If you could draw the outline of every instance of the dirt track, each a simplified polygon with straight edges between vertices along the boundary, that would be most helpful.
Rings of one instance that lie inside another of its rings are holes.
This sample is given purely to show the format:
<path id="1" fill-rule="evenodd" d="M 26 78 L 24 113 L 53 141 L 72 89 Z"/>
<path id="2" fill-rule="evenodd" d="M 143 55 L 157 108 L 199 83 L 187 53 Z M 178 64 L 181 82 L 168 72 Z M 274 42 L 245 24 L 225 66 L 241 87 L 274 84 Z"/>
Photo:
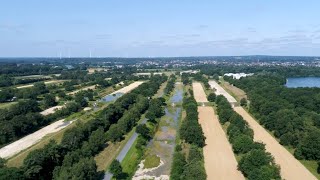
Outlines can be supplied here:
<path id="1" fill-rule="evenodd" d="M 42 115 L 46 116 L 55 112 L 55 111 L 63 108 L 63 106 L 58 106 L 60 105 L 56 106 L 55 106 L 47 109 L 39 113 Z"/>
<path id="2" fill-rule="evenodd" d="M 245 179 L 241 172 L 237 170 L 237 162 L 234 155 L 231 147 L 222 128 L 212 107 L 202 107 L 198 106 L 199 118 L 199 122 L 201 125 L 205 135 L 206 139 L 206 145 L 203 149 L 204 153 L 204 157 L 205 167 L 207 175 L 207 179 L 211 180 L 212 179 L 222 180 L 227 179 L 237 180 L 240 179 Z"/>
<path id="3" fill-rule="evenodd" d="M 194 82 L 193 84 L 193 88 L 194 96 L 196 101 L 201 103 L 202 102 L 208 102 L 206 95 L 201 84 L 202 83 Z"/>
<path id="4" fill-rule="evenodd" d="M 280 165 L 282 178 L 289 180 L 310 180 L 315 179 L 317 178 L 310 173 L 299 161 L 294 158 L 292 154 L 291 154 L 281 145 L 255 120 L 241 107 L 235 107 L 234 110 L 238 113 L 248 122 L 250 126 L 254 131 L 254 140 L 262 142 L 266 144 L 266 151 L 271 153 L 274 157 L 277 164 Z"/>
<path id="5" fill-rule="evenodd" d="M 143 83 L 145 82 L 141 81 L 137 81 L 133 83 L 131 83 L 131 84 L 116 91 L 110 94 L 122 93 L 125 94 L 129 92 L 137 87 Z"/>
<path id="6" fill-rule="evenodd" d="M 64 119 L 62 119 L 47 126 L 35 132 L 16 141 L 0 149 L 0 157 L 4 158 L 8 158 L 31 146 L 35 144 L 48 134 L 56 132 L 68 126 L 68 125 L 72 123 L 71 121 L 64 122 Z"/>
<path id="7" fill-rule="evenodd" d="M 216 90 L 215 94 L 217 95 L 221 95 L 225 96 L 230 103 L 235 103 L 237 102 L 235 98 L 233 97 L 222 88 L 217 82 L 213 81 L 209 81 L 209 84 L 212 89 L 216 89 Z"/>

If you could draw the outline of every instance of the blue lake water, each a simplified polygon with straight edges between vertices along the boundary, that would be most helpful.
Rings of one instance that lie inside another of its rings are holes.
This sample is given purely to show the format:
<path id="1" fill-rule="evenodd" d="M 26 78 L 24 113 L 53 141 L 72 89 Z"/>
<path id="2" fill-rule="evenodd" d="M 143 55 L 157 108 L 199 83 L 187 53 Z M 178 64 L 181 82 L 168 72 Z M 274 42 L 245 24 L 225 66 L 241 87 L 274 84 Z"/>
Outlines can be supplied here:
<path id="1" fill-rule="evenodd" d="M 298 78 L 289 78 L 288 77 L 287 82 L 285 86 L 290 88 L 305 87 L 320 87 L 320 77 L 300 77 Z"/>

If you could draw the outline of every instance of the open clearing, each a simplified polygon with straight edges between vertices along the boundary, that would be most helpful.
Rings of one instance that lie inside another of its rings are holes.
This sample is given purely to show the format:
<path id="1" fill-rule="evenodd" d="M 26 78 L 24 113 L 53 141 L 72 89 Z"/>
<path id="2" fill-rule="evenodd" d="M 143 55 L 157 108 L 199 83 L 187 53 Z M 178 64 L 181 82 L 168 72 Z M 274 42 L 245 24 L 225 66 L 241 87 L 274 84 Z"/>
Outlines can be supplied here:
<path id="1" fill-rule="evenodd" d="M 96 85 L 92 85 L 92 86 L 85 87 L 78 90 L 73 91 L 69 93 L 66 94 L 68 95 L 73 95 L 81 91 L 89 90 L 90 89 L 94 90 L 96 87 Z"/>
<path id="2" fill-rule="evenodd" d="M 237 162 L 231 147 L 224 132 L 212 107 L 204 107 L 198 106 L 199 118 L 199 122 L 203 130 L 204 134 L 206 138 L 206 145 L 203 149 L 204 157 L 204 162 L 207 175 L 208 179 L 231 179 L 235 180 L 240 179 L 245 179 L 241 172 L 237 170 Z"/>
<path id="3" fill-rule="evenodd" d="M 281 145 L 255 120 L 241 107 L 234 107 L 234 110 L 246 120 L 254 132 L 254 140 L 266 144 L 266 151 L 272 154 L 274 158 L 276 163 L 280 166 L 280 171 L 282 178 L 290 180 L 294 180 L 309 179 L 307 180 L 318 179 L 313 175 L 296 159 Z M 223 89 L 220 85 L 213 81 L 209 81 L 210 86 L 215 88 L 226 97 L 229 102 L 232 103 L 234 102 L 234 98 Z M 232 97 L 233 99 L 229 98 Z"/>
<path id="4" fill-rule="evenodd" d="M 209 80 L 209 84 L 211 88 L 216 90 L 215 93 L 217 95 L 222 95 L 227 98 L 227 99 L 229 102 L 235 104 L 233 103 L 237 103 L 236 99 L 233 97 L 228 93 L 216 82 L 211 80 L 210 82 Z"/>
<path id="5" fill-rule="evenodd" d="M 68 80 L 52 80 L 44 82 L 46 84 L 50 84 L 61 83 L 66 81 Z M 18 86 L 17 89 L 28 88 L 32 87 L 35 85 L 33 84 L 27 84 L 29 85 Z"/>
<path id="6" fill-rule="evenodd" d="M 137 87 L 143 83 L 145 82 L 141 81 L 137 81 L 133 83 L 131 83 L 131 84 L 116 91 L 110 94 L 122 93 L 125 94 L 129 92 Z"/>
<path id="7" fill-rule="evenodd" d="M 227 138 L 224 132 L 212 107 L 203 107 L 198 106 L 199 118 L 199 122 L 203 130 L 204 134 L 206 138 L 206 145 L 203 149 L 204 157 L 204 163 L 207 175 L 207 179 L 231 179 L 235 180 L 240 179 L 245 179 L 241 172 L 237 170 L 237 162 Z M 195 96 L 197 102 L 208 102 L 203 88 L 200 83 L 193 83 L 193 88 Z"/>
<path id="8" fill-rule="evenodd" d="M 53 114 L 55 111 L 60 109 L 64 107 L 62 106 L 58 106 L 60 105 L 56 106 L 55 106 L 47 109 L 39 113 L 42 114 L 40 115 L 46 116 L 50 114 Z"/>
<path id="9" fill-rule="evenodd" d="M 310 173 L 298 160 L 294 158 L 292 154 L 288 151 L 281 145 L 255 120 L 241 107 L 235 107 L 234 110 L 239 114 L 247 121 L 254 132 L 254 137 L 255 141 L 259 141 L 264 143 L 265 145 L 266 143 L 266 150 L 272 154 L 275 159 L 275 162 L 279 165 L 280 165 L 281 170 L 280 168 L 282 178 L 290 180 L 294 180 L 309 179 L 307 180 L 318 179 Z"/>
<path id="10" fill-rule="evenodd" d="M 56 132 L 66 127 L 73 122 L 71 121 L 64 122 L 64 119 L 57 121 L 37 131 L 14 142 L 0 149 L 0 157 L 3 158 L 8 158 L 14 155 L 31 146 L 35 144 L 41 140 L 42 138 L 48 134 Z"/>
<path id="11" fill-rule="evenodd" d="M 239 101 L 243 98 L 247 99 L 247 95 L 246 94 L 243 90 L 238 88 L 238 87 L 231 85 L 229 82 L 223 81 L 221 85 L 229 92 L 230 92 L 232 96 L 233 94 L 235 98 Z"/>
<path id="12" fill-rule="evenodd" d="M 203 89 L 202 84 L 198 82 L 194 82 L 193 84 L 193 88 L 194 96 L 196 101 L 202 103 L 208 102 L 206 95 Z"/>

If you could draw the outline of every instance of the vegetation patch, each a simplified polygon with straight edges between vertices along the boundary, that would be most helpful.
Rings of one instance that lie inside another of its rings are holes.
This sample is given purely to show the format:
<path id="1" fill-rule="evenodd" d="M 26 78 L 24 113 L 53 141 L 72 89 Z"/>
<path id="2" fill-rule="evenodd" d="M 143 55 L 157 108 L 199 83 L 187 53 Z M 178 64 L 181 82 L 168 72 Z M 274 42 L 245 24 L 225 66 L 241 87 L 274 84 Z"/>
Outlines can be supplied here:
<path id="1" fill-rule="evenodd" d="M 144 168 L 147 169 L 153 168 L 159 166 L 160 162 L 160 157 L 159 157 L 156 155 L 150 155 L 148 156 L 147 156 L 144 162 Z"/>

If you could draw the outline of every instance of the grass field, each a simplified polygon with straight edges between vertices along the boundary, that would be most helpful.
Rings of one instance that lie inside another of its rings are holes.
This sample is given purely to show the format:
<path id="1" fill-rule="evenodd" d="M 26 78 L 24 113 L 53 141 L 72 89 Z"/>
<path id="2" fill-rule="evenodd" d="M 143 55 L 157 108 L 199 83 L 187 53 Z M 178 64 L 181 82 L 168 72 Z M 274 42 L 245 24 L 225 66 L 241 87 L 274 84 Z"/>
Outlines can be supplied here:
<path id="1" fill-rule="evenodd" d="M 148 169 L 149 168 L 153 168 L 159 166 L 160 162 L 160 157 L 157 157 L 159 156 L 152 154 L 154 155 L 148 155 L 145 159 L 144 164 L 144 168 Z"/>
<path id="2" fill-rule="evenodd" d="M 8 102 L 6 103 L 0 103 L 0 109 L 3 109 L 8 108 L 13 105 L 18 103 L 16 102 Z"/>

